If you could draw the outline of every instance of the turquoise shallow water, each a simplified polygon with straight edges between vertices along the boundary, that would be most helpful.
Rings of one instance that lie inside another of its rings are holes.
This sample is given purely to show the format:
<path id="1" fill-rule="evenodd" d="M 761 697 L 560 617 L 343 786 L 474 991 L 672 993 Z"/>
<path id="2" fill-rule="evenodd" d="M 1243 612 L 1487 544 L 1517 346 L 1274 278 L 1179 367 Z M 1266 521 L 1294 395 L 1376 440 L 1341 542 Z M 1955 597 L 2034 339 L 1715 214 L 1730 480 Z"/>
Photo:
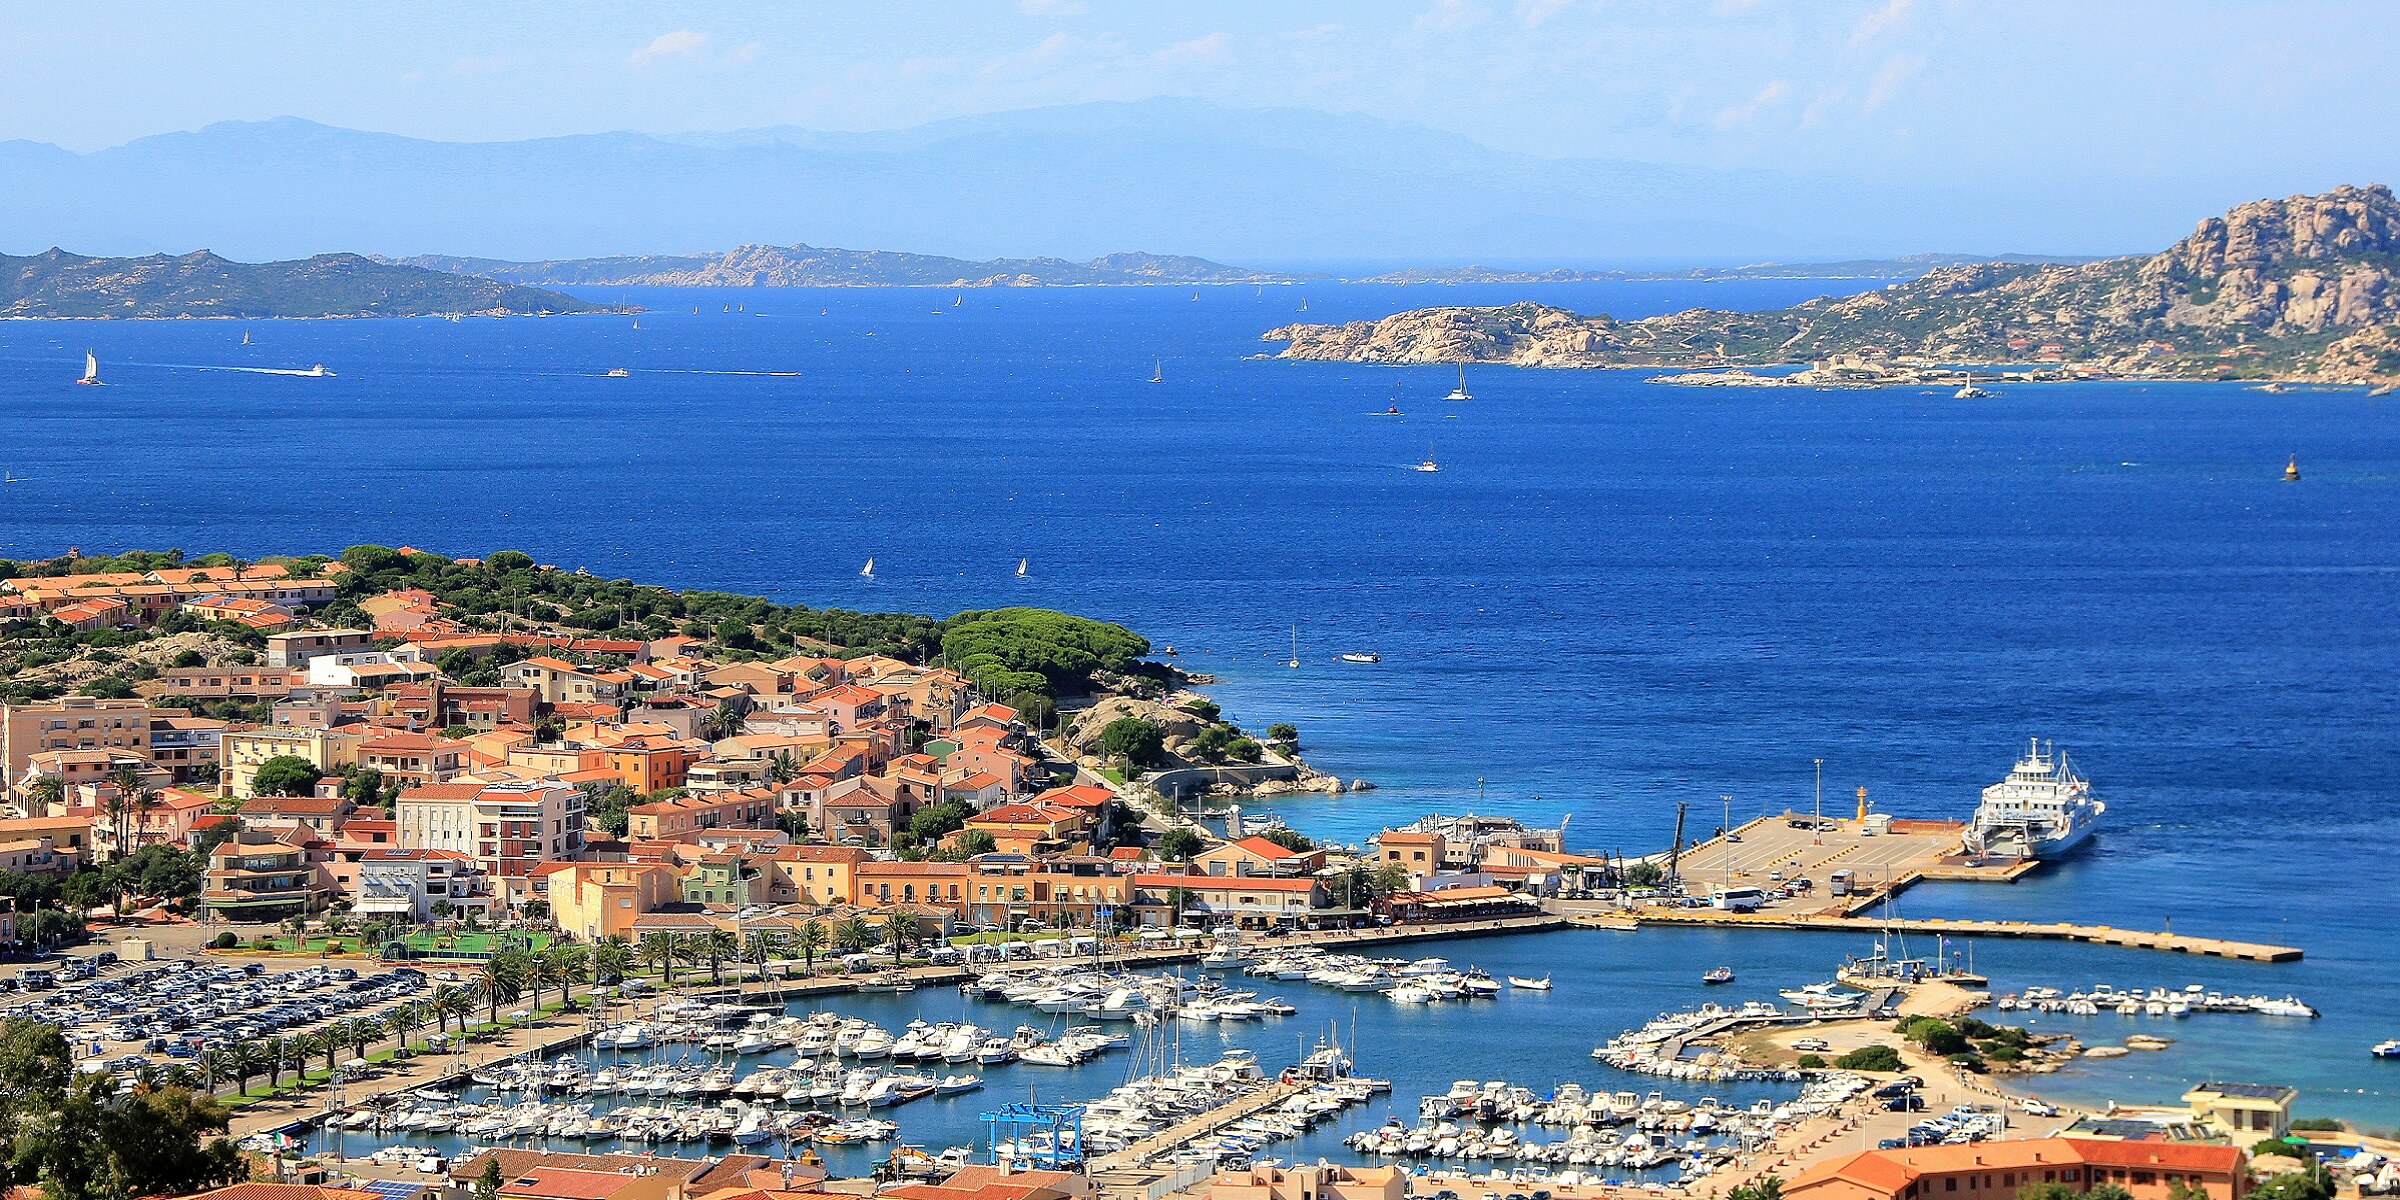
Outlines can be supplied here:
<path id="1" fill-rule="evenodd" d="M 1299 825 L 1350 841 L 1429 809 L 1485 808 L 1570 825 L 1579 849 L 1663 846 L 1679 799 L 1762 812 L 1806 802 L 1815 756 L 1833 796 L 1865 784 L 1887 811 L 1962 816 L 2030 734 L 2066 745 L 2112 805 L 2105 831 L 2079 859 L 2010 888 L 1930 888 L 1910 896 L 1910 913 L 2072 918 L 2295 943 L 2309 959 L 2274 968 L 2040 944 L 1977 946 L 2000 985 L 2186 982 L 2302 994 L 2327 1014 L 2305 1026 L 2220 1016 L 2177 1023 L 2174 1050 L 2063 1074 L 2045 1085 L 2076 1098 L 2165 1099 L 2207 1076 L 2286 1080 L 2304 1088 L 2303 1106 L 2400 1126 L 2400 1064 L 2370 1061 L 2365 1046 L 2400 1033 L 2400 965 L 2382 934 L 2393 894 L 2400 557 L 2400 411 L 2354 391 L 2267 395 L 2229 385 L 2071 385 L 1960 403 L 1939 390 L 1842 393 L 1662 389 L 1629 372 L 1476 371 L 1473 404 L 1441 405 L 1450 372 L 1256 360 L 1258 331 L 1298 317 L 1298 289 L 971 291 L 644 292 L 644 318 L 292 323 L 217 323 L 0 323 L 0 467 L 0 556 L 165 545 L 262 553 L 377 541 L 467 553 L 514 545 L 571 568 L 825 604 L 939 611 L 1026 601 L 1116 618 L 1179 648 L 1238 720 L 1298 722 L 1321 767 L 1378 781 L 1381 791 L 1280 806 Z M 1306 288 L 1310 319 L 1361 319 L 1411 305 L 1541 299 L 1628 316 L 1697 304 L 1783 304 L 1806 285 L 1594 285 L 1547 288 Z M 1671 1005 L 1600 938 L 1545 942 L 1542 957 L 1593 965 L 1595 984 L 1548 1000 L 1567 1018 L 1539 1055 L 1573 1058 L 1625 1021 L 1592 998 L 1622 994 L 1639 1017 Z M 1719 960 L 1819 978 L 1853 945 L 1834 937 L 1647 942 L 1639 960 L 1678 981 Z M 321 362 L 340 377 L 310 380 L 192 368 Z M 97 349 L 112 387 L 71 387 L 84 348 Z M 1380 667 L 1339 667 L 1334 653 L 1373 648 Z M 1298 625 L 1304 669 L 1278 666 Z M 1408 471 L 1432 446 L 1443 472 Z M 2295 451 L 2308 478 L 2277 481 Z"/>

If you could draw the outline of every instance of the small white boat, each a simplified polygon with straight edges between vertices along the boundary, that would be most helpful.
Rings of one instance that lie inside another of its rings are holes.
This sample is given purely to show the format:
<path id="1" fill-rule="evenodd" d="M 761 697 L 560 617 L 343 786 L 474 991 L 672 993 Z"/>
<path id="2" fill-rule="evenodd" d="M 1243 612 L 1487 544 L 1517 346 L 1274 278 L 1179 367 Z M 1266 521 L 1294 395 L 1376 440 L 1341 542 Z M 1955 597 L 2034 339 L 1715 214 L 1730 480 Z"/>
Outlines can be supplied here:
<path id="1" fill-rule="evenodd" d="M 1154 373 L 1149 382 L 1156 384 L 1163 382 L 1163 359 L 1154 360 Z"/>
<path id="2" fill-rule="evenodd" d="M 859 573 L 861 577 L 871 579 L 874 575 L 874 559 L 871 557 L 866 560 L 864 565 Z"/>
<path id="3" fill-rule="evenodd" d="M 1511 975 L 1506 978 L 1512 988 L 1541 991 L 1552 990 L 1551 976 L 1546 975 L 1539 978 L 1530 978 Z"/>
<path id="4" fill-rule="evenodd" d="M 1346 652 L 1337 656 L 1339 661 L 1357 664 L 1371 664 L 1380 662 L 1380 654 L 1373 652 Z"/>
<path id="5" fill-rule="evenodd" d="M 1975 385 L 1973 376 L 1970 372 L 1966 377 L 1964 385 L 1954 393 L 1954 399 L 1965 400 L 1994 398 L 1995 393 Z"/>
<path id="6" fill-rule="evenodd" d="M 1466 385 L 1464 377 L 1464 365 L 1462 362 L 1459 367 L 1458 385 L 1442 399 L 1446 401 L 1467 401 L 1473 398 Z"/>
<path id="7" fill-rule="evenodd" d="M 1015 573 L 1017 578 L 1024 578 L 1029 576 L 1029 559 L 1025 558 L 1021 558 Z"/>
<path id="8" fill-rule="evenodd" d="M 82 376 L 76 381 L 79 385 L 96 386 L 104 384 L 100 376 L 95 352 L 87 350 L 86 361 Z"/>
<path id="9" fill-rule="evenodd" d="M 1433 448 L 1429 445 L 1428 454 L 1426 458 L 1414 466 L 1415 471 L 1423 473 L 1431 473 L 1438 472 L 1441 468 L 1433 452 Z"/>

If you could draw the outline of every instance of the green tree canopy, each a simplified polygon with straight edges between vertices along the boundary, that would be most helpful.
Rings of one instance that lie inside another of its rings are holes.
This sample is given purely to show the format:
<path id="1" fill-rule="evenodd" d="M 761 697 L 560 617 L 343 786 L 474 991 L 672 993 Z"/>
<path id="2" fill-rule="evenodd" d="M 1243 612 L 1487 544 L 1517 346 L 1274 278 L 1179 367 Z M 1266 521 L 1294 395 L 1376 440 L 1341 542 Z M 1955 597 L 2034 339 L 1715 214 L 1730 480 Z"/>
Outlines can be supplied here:
<path id="1" fill-rule="evenodd" d="M 267 759 L 254 773 L 251 792 L 253 796 L 276 797 L 296 797 L 310 795 L 323 775 L 321 770 L 306 760 L 295 756 L 279 755 Z"/>
<path id="2" fill-rule="evenodd" d="M 1119 625 L 1044 609 L 1017 608 L 962 612 L 944 623 L 939 646 L 951 665 L 993 694 L 1027 691 L 1049 695 L 1088 688 L 1096 671 L 1124 672 L 1150 651 L 1148 640 Z"/>
<path id="3" fill-rule="evenodd" d="M 1177 861 L 1188 860 L 1202 851 L 1206 843 L 1197 831 L 1189 827 L 1177 827 L 1164 834 L 1158 844 L 1159 853 L 1164 858 Z"/>
<path id="4" fill-rule="evenodd" d="M 1104 756 L 1120 760 L 1135 766 L 1148 766 L 1159 760 L 1164 748 L 1164 731 L 1155 723 L 1137 717 L 1127 716 L 1112 721 L 1101 730 L 1099 748 Z"/>

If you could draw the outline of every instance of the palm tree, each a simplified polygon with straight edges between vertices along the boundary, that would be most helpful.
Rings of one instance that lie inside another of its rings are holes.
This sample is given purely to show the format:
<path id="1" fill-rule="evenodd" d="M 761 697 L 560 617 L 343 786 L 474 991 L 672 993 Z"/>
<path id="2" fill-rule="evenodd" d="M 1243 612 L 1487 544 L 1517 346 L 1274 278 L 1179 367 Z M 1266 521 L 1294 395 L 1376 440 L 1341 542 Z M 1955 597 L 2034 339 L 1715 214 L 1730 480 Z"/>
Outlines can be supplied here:
<path id="1" fill-rule="evenodd" d="M 815 955 L 827 948 L 831 937 L 824 923 L 813 918 L 802 924 L 795 935 L 795 944 L 804 957 L 807 971 L 813 975 Z"/>
<path id="2" fill-rule="evenodd" d="M 570 1009 L 575 1007 L 571 987 L 588 975 L 591 948 L 571 943 L 559 942 L 548 947 L 537 955 L 538 965 L 546 981 L 554 985 L 561 994 L 563 1003 Z"/>
<path id="3" fill-rule="evenodd" d="M 425 1018 L 424 1008 L 416 1002 L 403 1002 L 391 1011 L 389 1019 L 398 1042 L 403 1046 L 411 1044 L 413 1032 L 421 1026 Z"/>
<path id="4" fill-rule="evenodd" d="M 878 930 L 862 916 L 854 915 L 840 923 L 834 932 L 835 945 L 846 953 L 861 953 L 879 943 L 881 935 Z"/>
<path id="5" fill-rule="evenodd" d="M 622 937 L 609 934 L 594 945 L 589 956 L 589 978 L 594 988 L 622 982 L 633 958 L 632 948 Z"/>
<path id="6" fill-rule="evenodd" d="M 232 1065 L 228 1051 L 216 1046 L 209 1046 L 197 1056 L 196 1062 L 201 1074 L 205 1091 L 213 1094 L 220 1083 L 231 1078 Z"/>
<path id="7" fill-rule="evenodd" d="M 767 775 L 770 782 L 778 784 L 789 782 L 799 774 L 799 761 L 792 751 L 785 749 L 776 751 L 768 757 Z"/>
<path id="8" fill-rule="evenodd" d="M 249 1080 L 257 1075 L 264 1067 L 264 1061 L 255 1044 L 247 1042 L 237 1042 L 230 1047 L 228 1051 L 231 1072 L 242 1094 L 247 1094 Z"/>
<path id="9" fill-rule="evenodd" d="M 642 959 L 658 967 L 662 976 L 662 984 L 671 988 L 673 984 L 673 968 L 680 951 L 680 939 L 671 931 L 659 930 L 645 936 L 640 944 L 639 952 Z"/>
<path id="10" fill-rule="evenodd" d="M 326 1060 L 326 1070 L 329 1077 L 335 1072 L 338 1066 L 339 1051 L 346 1037 L 347 1022 L 334 1021 L 320 1028 L 317 1049 L 324 1053 Z"/>
<path id="11" fill-rule="evenodd" d="M 704 737 L 713 742 L 726 740 L 741 735 L 745 727 L 744 712 L 732 700 L 726 700 L 719 703 L 701 722 L 700 728 Z"/>
<path id="12" fill-rule="evenodd" d="M 114 791 L 103 807 L 113 823 L 117 858 L 123 858 L 130 853 L 131 826 L 130 817 L 140 805 L 137 797 L 146 790 L 141 770 L 135 766 L 128 764 L 114 768 L 109 776 Z"/>
<path id="13" fill-rule="evenodd" d="M 451 984 L 436 994 L 437 1012 L 445 1017 L 455 1018 L 459 1032 L 464 1035 L 467 1020 L 475 1005 L 475 994 L 471 989 Z"/>
<path id="14" fill-rule="evenodd" d="M 500 1004 L 518 999 L 522 994 L 529 973 L 525 952 L 512 949 L 496 953 L 485 963 L 476 985 L 487 1003 L 489 1024 L 498 1024 Z"/>
<path id="15" fill-rule="evenodd" d="M 916 918 L 912 914 L 902 911 L 893 911 L 884 917 L 881 930 L 883 937 L 894 947 L 895 961 L 915 942 L 918 927 Z"/>
<path id="16" fill-rule="evenodd" d="M 285 1037 L 270 1037 L 262 1045 L 271 1090 L 280 1085 L 280 1074 L 287 1064 L 287 1060 L 291 1053 L 290 1039 Z"/>
<path id="17" fill-rule="evenodd" d="M 350 1022 L 346 1025 L 347 1042 L 354 1050 L 353 1057 L 364 1058 L 370 1045 L 386 1033 L 386 1024 L 379 1016 L 366 1016 Z"/>
<path id="18" fill-rule="evenodd" d="M 761 931 L 749 934 L 744 940 L 740 960 L 755 966 L 758 980 L 764 981 L 768 976 L 767 966 L 771 958 L 775 957 L 784 936 L 778 931 Z"/>
<path id="19" fill-rule="evenodd" d="M 719 929 L 710 931 L 697 939 L 696 952 L 703 958 L 711 974 L 712 983 L 721 985 L 723 981 L 722 967 L 725 961 L 736 956 L 740 947 L 737 938 L 729 931 Z"/>

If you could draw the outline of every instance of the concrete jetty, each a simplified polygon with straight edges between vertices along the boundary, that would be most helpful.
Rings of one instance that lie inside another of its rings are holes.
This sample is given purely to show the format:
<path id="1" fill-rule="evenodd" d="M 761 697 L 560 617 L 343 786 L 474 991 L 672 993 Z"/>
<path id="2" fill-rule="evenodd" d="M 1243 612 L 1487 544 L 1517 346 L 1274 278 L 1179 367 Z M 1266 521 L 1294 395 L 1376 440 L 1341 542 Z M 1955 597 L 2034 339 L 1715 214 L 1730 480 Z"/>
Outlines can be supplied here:
<path id="1" fill-rule="evenodd" d="M 1581 912 L 1562 912 L 1571 922 L 1592 927 L 1618 929 L 1676 925 L 1769 930 L 1837 932 L 1872 935 L 1888 930 L 1953 937 L 2000 937 L 2066 941 L 2260 962 L 2292 962 L 2304 957 L 2299 948 L 2153 931 L 2067 923 L 1927 918 L 1884 918 L 1801 912 L 1736 912 L 1711 909 L 1607 908 Z"/>

